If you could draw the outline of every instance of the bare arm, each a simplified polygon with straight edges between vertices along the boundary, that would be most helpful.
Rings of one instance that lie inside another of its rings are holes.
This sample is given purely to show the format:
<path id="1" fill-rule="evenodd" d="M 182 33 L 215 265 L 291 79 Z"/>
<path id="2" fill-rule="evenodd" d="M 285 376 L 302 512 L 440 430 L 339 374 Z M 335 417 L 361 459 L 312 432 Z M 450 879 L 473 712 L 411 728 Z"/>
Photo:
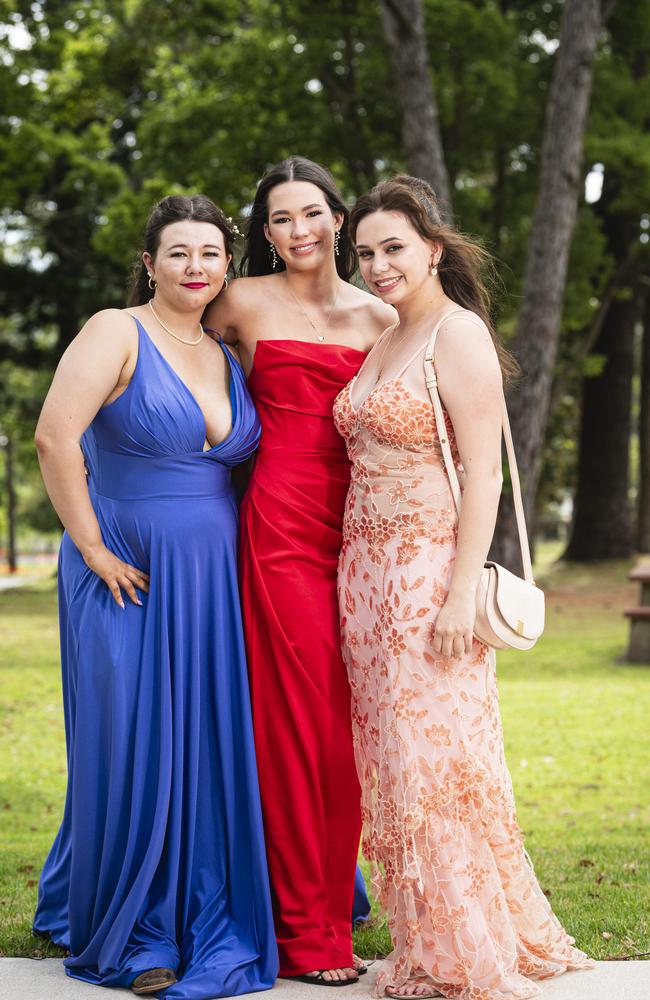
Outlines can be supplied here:
<path id="1" fill-rule="evenodd" d="M 124 588 L 134 603 L 140 603 L 134 588 L 147 589 L 147 576 L 120 560 L 106 549 L 89 496 L 80 439 L 98 411 L 119 383 L 121 374 L 134 349 L 135 333 L 132 318 L 117 310 L 107 310 L 93 316 L 64 353 L 43 406 L 36 429 L 35 440 L 42 474 L 49 497 L 61 521 L 89 567 L 105 580 L 118 604 L 123 607 L 120 587 Z"/>
<path id="2" fill-rule="evenodd" d="M 442 326 L 436 346 L 436 365 L 440 392 L 453 425 L 460 457 L 465 473 L 462 507 L 459 522 L 456 558 L 448 596 L 436 623 L 434 649 L 444 655 L 460 655 L 471 650 L 475 611 L 476 590 L 493 535 L 502 483 L 501 461 L 502 379 L 496 352 L 488 331 L 482 324 L 460 317 Z"/>
<path id="3" fill-rule="evenodd" d="M 241 297 L 238 286 L 241 279 L 231 280 L 228 287 L 223 289 L 209 304 L 204 315 L 202 323 L 206 331 L 220 334 L 226 344 L 237 345 L 240 333 L 237 322 L 238 308 L 238 301 Z"/>

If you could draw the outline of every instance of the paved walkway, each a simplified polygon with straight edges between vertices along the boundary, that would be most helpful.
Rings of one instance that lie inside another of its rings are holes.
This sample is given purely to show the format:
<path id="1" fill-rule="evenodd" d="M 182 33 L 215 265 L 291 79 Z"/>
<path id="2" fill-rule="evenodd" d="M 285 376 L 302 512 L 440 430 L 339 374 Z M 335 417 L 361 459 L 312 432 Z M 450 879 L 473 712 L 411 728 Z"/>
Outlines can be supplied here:
<path id="1" fill-rule="evenodd" d="M 43 574 L 37 574 L 23 575 L 15 574 L 13 575 L 0 576 L 0 591 L 12 589 L 35 583 L 44 578 Z"/>
<path id="2" fill-rule="evenodd" d="M 120 990 L 106 991 L 66 977 L 60 960 L 0 959 L 0 1000 L 97 1000 L 133 996 L 130 991 Z M 650 962 L 632 961 L 628 962 L 601 962 L 593 971 L 573 973 L 542 983 L 542 1000 L 650 1000 Z M 273 1000 L 327 1000 L 324 988 L 279 980 L 273 990 Z M 346 987 L 336 994 L 336 1000 L 366 1000 L 371 989 L 380 963 L 376 963 L 370 969 L 368 974 L 353 987 Z M 248 996 L 260 1000 L 264 994 L 252 994 Z"/>

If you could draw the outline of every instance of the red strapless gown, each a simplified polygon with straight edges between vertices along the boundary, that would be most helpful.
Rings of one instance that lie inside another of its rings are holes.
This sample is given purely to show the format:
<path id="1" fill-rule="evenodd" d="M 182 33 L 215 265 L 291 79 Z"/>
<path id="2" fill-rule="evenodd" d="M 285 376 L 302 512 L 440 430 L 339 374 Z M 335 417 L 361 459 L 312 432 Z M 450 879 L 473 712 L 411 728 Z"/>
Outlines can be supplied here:
<path id="1" fill-rule="evenodd" d="M 241 508 L 240 560 L 243 616 L 250 676 L 255 738 L 281 975 L 290 976 L 318 969 L 352 966 L 351 919 L 354 876 L 360 836 L 360 793 L 352 747 L 349 685 L 340 650 L 340 631 L 336 587 L 337 565 L 342 539 L 342 519 L 351 471 L 344 444 L 333 423 L 332 401 L 359 369 L 366 354 L 345 346 L 283 340 L 262 340 L 257 343 L 254 365 L 248 384 L 262 424 L 262 437 L 255 468 Z"/>

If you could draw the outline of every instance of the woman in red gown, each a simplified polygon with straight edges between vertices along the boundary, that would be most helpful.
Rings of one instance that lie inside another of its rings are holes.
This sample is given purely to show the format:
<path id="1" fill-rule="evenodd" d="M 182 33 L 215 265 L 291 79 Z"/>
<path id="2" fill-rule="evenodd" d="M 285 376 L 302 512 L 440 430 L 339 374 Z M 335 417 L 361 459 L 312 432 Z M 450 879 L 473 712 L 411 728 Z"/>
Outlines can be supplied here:
<path id="1" fill-rule="evenodd" d="M 350 466 L 332 417 L 333 399 L 358 370 L 380 333 L 395 320 L 391 309 L 348 282 L 356 263 L 347 232 L 348 212 L 328 171 L 306 159 L 295 156 L 272 168 L 260 182 L 252 210 L 242 271 L 247 276 L 232 283 L 206 317 L 207 325 L 238 345 L 262 425 L 262 441 L 241 510 L 240 573 L 256 746 L 281 974 L 325 985 L 345 985 L 359 978 L 352 957 L 351 912 L 360 830 L 360 795 L 352 747 L 349 686 L 341 656 L 336 579 Z"/>

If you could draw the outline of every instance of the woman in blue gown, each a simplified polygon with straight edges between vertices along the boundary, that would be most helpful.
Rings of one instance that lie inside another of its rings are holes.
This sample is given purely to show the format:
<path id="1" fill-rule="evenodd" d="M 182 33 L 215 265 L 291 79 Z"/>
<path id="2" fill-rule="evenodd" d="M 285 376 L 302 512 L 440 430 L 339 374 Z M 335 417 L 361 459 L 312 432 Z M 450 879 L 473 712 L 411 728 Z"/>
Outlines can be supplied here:
<path id="1" fill-rule="evenodd" d="M 204 1000 L 271 988 L 278 969 L 263 838 L 236 570 L 237 511 L 230 482 L 230 468 L 246 459 L 257 445 L 259 426 L 240 365 L 225 345 L 203 336 L 199 317 L 224 284 L 233 233 L 225 217 L 208 199 L 173 197 L 156 205 L 145 232 L 144 268 L 136 278 L 131 310 L 107 310 L 92 317 L 63 356 L 41 414 L 36 438 L 45 484 L 65 528 L 59 563 L 59 608 L 69 780 L 63 821 L 42 873 L 34 930 L 71 951 L 65 963 L 67 974 L 97 985 L 124 986 L 171 1000 Z"/>

